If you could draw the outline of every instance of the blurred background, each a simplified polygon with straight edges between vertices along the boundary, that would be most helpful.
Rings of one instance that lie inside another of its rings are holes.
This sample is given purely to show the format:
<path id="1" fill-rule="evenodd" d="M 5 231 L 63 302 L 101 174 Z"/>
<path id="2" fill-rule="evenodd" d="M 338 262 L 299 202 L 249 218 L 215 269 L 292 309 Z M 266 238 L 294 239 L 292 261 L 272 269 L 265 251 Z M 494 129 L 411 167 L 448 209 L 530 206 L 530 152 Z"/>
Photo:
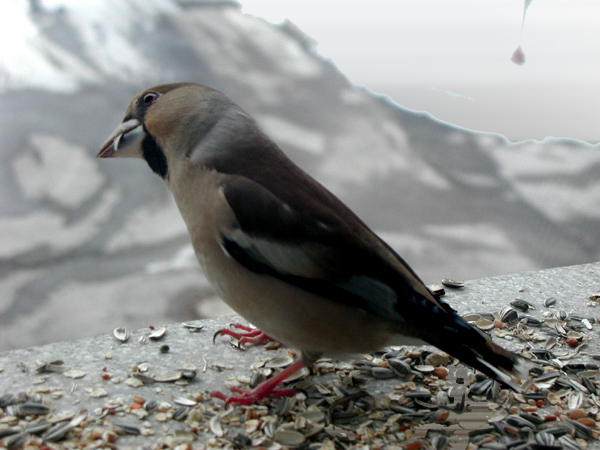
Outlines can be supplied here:
<path id="1" fill-rule="evenodd" d="M 448 277 L 465 279 L 597 261 L 600 254 L 600 137 L 598 130 L 600 30 L 593 26 L 600 7 L 593 1 L 443 0 L 347 2 L 326 1 L 206 0 L 6 0 L 0 16 L 0 159 L 0 351 L 109 332 L 118 325 L 134 328 L 219 315 L 229 312 L 213 293 L 198 267 L 183 223 L 167 189 L 142 161 L 95 160 L 98 148 L 121 120 L 131 96 L 152 84 L 175 81 L 198 81 L 223 91 L 253 115 L 289 156 L 346 202 L 414 267 L 427 284 Z"/>

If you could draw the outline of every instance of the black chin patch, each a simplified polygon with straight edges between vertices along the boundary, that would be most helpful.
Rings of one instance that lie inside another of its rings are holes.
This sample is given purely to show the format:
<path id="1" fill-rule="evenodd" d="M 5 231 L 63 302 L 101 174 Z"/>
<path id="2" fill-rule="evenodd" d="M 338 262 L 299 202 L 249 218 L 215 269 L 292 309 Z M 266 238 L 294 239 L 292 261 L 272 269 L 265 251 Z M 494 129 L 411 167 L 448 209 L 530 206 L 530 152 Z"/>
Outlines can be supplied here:
<path id="1" fill-rule="evenodd" d="M 168 171 L 168 164 L 164 153 L 152 136 L 151 137 L 147 132 L 142 143 L 143 156 L 152 170 L 154 172 L 164 179 L 167 175 Z"/>

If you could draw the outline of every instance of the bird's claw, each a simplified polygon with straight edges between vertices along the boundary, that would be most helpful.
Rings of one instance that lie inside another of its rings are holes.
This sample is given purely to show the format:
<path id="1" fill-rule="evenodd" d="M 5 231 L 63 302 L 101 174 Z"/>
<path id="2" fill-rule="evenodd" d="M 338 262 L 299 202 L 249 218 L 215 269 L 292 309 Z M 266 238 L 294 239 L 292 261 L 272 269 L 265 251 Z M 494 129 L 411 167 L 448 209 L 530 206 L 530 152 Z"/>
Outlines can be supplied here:
<path id="1" fill-rule="evenodd" d="M 277 398 L 294 396 L 297 392 L 294 388 L 287 388 L 275 389 L 265 392 L 255 389 L 246 390 L 232 386 L 229 389 L 233 392 L 240 395 L 227 395 L 219 391 L 211 391 L 209 396 L 225 401 L 226 405 L 233 403 L 248 405 L 253 404 L 264 398 Z"/>
<path id="2" fill-rule="evenodd" d="M 213 343 L 215 343 L 216 337 L 222 335 L 227 335 L 232 337 L 237 340 L 237 348 L 242 350 L 246 348 L 243 346 L 247 344 L 252 345 L 261 343 L 273 339 L 258 329 L 246 326 L 238 323 L 235 323 L 230 326 L 244 331 L 235 331 L 229 328 L 223 328 L 217 331 L 213 336 Z"/>

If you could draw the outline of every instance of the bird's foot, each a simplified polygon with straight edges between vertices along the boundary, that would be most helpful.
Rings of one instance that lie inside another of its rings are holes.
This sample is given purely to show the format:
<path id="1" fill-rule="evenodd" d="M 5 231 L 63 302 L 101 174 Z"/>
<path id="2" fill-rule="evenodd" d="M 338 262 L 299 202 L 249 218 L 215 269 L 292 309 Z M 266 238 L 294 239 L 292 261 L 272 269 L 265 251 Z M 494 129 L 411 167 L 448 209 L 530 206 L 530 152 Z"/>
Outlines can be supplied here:
<path id="1" fill-rule="evenodd" d="M 211 396 L 225 401 L 226 404 L 235 403 L 246 405 L 253 404 L 264 398 L 272 398 L 289 397 L 295 395 L 297 391 L 292 388 L 273 389 L 269 390 L 259 389 L 262 385 L 260 385 L 255 388 L 246 390 L 234 387 L 230 387 L 231 391 L 240 395 L 227 395 L 218 391 L 210 391 Z"/>
<path id="2" fill-rule="evenodd" d="M 306 365 L 300 358 L 281 372 L 252 389 L 246 390 L 235 387 L 230 387 L 230 390 L 240 395 L 226 395 L 218 391 L 211 391 L 210 396 L 224 400 L 226 404 L 237 403 L 247 405 L 252 404 L 266 397 L 274 398 L 287 397 L 295 395 L 296 390 L 292 388 L 285 388 L 275 389 L 279 383 L 283 382 L 287 378 L 299 370 Z"/>
<path id="3" fill-rule="evenodd" d="M 272 340 L 272 338 L 258 329 L 237 323 L 230 325 L 233 327 L 244 331 L 235 331 L 229 328 L 223 328 L 217 331 L 213 337 L 213 343 L 217 336 L 227 335 L 237 339 L 238 343 L 240 347 L 248 344 L 251 345 L 258 344 L 263 342 Z"/>

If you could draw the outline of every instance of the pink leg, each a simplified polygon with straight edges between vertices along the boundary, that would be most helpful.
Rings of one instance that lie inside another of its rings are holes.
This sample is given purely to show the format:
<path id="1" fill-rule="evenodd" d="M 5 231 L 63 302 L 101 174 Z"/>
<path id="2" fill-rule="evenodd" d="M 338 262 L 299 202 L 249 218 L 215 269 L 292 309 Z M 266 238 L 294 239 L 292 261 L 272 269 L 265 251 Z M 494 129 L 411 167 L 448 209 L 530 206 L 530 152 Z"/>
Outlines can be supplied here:
<path id="1" fill-rule="evenodd" d="M 239 388 L 232 387 L 231 390 L 241 395 L 228 396 L 218 391 L 211 391 L 210 394 L 213 397 L 219 398 L 226 401 L 226 404 L 233 403 L 238 403 L 248 405 L 254 403 L 263 398 L 268 397 L 273 397 L 277 398 L 282 397 L 291 396 L 296 393 L 295 389 L 289 388 L 275 389 L 277 385 L 296 372 L 305 366 L 303 360 L 299 359 L 278 374 L 255 387 L 249 390 L 243 390 Z"/>
<path id="2" fill-rule="evenodd" d="M 227 335 L 233 337 L 239 341 L 240 346 L 246 344 L 258 344 L 265 341 L 272 340 L 272 338 L 267 335 L 263 332 L 258 329 L 250 327 L 237 323 L 232 325 L 233 327 L 244 330 L 244 332 L 237 332 L 232 330 L 228 328 L 224 328 L 217 331 L 213 337 L 213 343 L 216 337 L 220 335 Z"/>

